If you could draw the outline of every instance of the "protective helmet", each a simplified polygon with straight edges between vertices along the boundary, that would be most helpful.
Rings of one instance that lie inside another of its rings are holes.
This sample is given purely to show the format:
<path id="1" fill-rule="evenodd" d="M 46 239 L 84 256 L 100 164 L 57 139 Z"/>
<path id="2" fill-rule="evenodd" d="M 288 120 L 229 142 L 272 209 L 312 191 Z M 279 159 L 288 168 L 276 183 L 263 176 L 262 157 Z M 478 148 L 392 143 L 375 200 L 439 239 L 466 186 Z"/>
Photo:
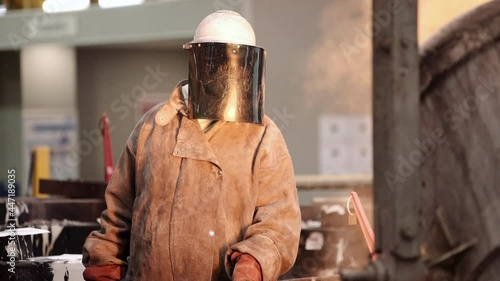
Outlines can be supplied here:
<path id="1" fill-rule="evenodd" d="M 255 34 L 252 27 L 249 22 L 238 13 L 233 11 L 223 10 L 219 10 L 205 17 L 197 27 L 192 43 L 204 43 L 211 42 L 226 43 L 241 44 L 255 46 L 256 42 L 255 38 Z"/>
<path id="2" fill-rule="evenodd" d="M 265 81 L 265 50 L 255 45 L 255 34 L 250 24 L 240 14 L 230 11 L 222 10 L 213 13 L 203 19 L 196 30 L 193 40 L 183 46 L 189 53 L 189 79 L 188 110 L 190 118 L 197 119 L 207 119 L 262 124 L 264 112 L 263 106 L 264 102 Z"/>

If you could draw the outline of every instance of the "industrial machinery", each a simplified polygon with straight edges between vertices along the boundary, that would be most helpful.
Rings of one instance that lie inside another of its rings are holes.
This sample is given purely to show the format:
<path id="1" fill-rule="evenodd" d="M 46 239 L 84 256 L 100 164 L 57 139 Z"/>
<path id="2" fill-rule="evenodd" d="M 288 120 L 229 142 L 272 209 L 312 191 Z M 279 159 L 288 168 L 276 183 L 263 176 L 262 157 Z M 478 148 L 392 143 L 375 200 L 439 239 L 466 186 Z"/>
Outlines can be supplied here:
<path id="1" fill-rule="evenodd" d="M 415 281 L 419 280 L 436 281 L 484 281 L 498 280 L 500 271 L 500 191 L 498 187 L 499 140 L 500 48 L 500 1 L 489 2 L 469 12 L 447 25 L 422 48 L 420 58 L 417 52 L 416 29 L 417 1 L 375 0 L 373 15 L 377 14 L 399 1 L 402 5 L 400 12 L 392 14 L 386 25 L 382 26 L 374 20 L 374 168 L 374 198 L 377 260 L 361 271 L 343 271 L 341 280 L 366 281 Z"/>

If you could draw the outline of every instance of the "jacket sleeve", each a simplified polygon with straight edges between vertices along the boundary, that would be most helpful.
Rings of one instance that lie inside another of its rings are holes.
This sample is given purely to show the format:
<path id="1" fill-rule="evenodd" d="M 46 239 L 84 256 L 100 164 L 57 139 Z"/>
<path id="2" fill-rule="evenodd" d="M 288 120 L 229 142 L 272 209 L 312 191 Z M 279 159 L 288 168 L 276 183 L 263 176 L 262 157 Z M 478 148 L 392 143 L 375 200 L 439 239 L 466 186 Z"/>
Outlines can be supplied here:
<path id="1" fill-rule="evenodd" d="M 243 241 L 231 246 L 227 253 L 229 257 L 235 251 L 252 255 L 259 263 L 261 267 L 264 281 L 275 280 L 281 275 L 287 272 L 293 265 L 297 255 L 301 226 L 301 219 L 292 162 L 284 140 L 279 130 L 272 122 L 267 128 L 257 156 L 260 160 L 256 165 L 256 170 L 259 183 L 259 193 L 252 224 L 246 230 Z M 226 258 L 226 270 L 230 277 L 233 269 L 230 261 Z"/>
<path id="2" fill-rule="evenodd" d="M 87 238 L 83 248 L 83 263 L 85 267 L 110 265 L 118 265 L 122 267 L 126 267 L 126 260 L 129 254 L 129 249 L 130 233 L 133 205 L 135 197 L 135 154 L 137 146 L 138 135 L 142 124 L 142 119 L 132 133 L 127 142 L 116 165 L 111 179 L 105 191 L 105 198 L 107 209 L 101 214 L 101 230 L 91 232 Z"/>

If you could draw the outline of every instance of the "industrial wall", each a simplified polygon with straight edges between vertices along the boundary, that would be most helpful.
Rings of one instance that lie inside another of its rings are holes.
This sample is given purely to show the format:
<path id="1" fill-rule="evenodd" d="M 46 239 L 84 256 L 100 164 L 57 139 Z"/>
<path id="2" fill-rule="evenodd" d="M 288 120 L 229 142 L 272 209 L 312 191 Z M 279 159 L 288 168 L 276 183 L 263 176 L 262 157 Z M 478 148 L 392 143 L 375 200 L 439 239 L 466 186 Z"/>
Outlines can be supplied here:
<path id="1" fill-rule="evenodd" d="M 320 143 L 319 118 L 324 114 L 333 115 L 370 114 L 370 80 L 370 63 L 371 43 L 369 34 L 369 0 L 349 1 L 335 0 L 299 1 L 277 0 L 273 1 L 255 0 L 253 19 L 258 42 L 267 49 L 268 55 L 266 95 L 266 111 L 282 129 L 294 162 L 296 174 L 318 174 L 320 170 L 319 165 Z M 352 53 L 342 51 L 342 45 L 349 45 L 353 48 Z M 360 43 L 356 44 L 353 40 L 359 37 Z M 359 33 L 355 38 L 353 30 Z M 366 24 L 368 29 L 364 31 Z"/>
<path id="2" fill-rule="evenodd" d="M 102 141 L 100 134 L 99 119 L 103 112 L 107 113 L 111 121 L 110 134 L 111 134 L 113 155 L 116 163 L 117 159 L 136 123 L 138 118 L 136 113 L 138 104 L 142 99 L 153 96 L 161 100 L 167 100 L 173 88 L 181 79 L 186 79 L 188 71 L 186 62 L 187 57 L 182 48 L 177 51 L 136 50 L 124 49 L 82 49 L 78 51 L 78 95 L 80 130 L 80 140 L 90 143 L 92 147 L 88 153 L 81 153 L 81 177 L 88 180 L 104 180 L 104 171 Z"/>

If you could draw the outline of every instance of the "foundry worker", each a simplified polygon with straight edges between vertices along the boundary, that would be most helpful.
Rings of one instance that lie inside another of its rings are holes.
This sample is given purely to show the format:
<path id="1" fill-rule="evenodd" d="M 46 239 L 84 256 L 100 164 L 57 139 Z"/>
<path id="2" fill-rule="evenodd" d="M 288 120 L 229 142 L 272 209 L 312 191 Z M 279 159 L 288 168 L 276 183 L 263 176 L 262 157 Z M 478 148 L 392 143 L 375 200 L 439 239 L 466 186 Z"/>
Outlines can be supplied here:
<path id="1" fill-rule="evenodd" d="M 297 255 L 301 221 L 292 163 L 284 140 L 278 128 L 263 112 L 265 51 L 255 45 L 255 36 L 250 24 L 237 13 L 228 11 L 217 11 L 204 19 L 197 28 L 193 41 L 183 46 L 189 54 L 189 79 L 178 84 L 168 101 L 155 107 L 145 114 L 130 136 L 118 162 L 105 194 L 107 208 L 101 215 L 101 230 L 92 232 L 87 239 L 83 249 L 84 276 L 85 280 L 132 280 L 136 281 L 197 280 L 275 280 L 291 268 Z"/>

